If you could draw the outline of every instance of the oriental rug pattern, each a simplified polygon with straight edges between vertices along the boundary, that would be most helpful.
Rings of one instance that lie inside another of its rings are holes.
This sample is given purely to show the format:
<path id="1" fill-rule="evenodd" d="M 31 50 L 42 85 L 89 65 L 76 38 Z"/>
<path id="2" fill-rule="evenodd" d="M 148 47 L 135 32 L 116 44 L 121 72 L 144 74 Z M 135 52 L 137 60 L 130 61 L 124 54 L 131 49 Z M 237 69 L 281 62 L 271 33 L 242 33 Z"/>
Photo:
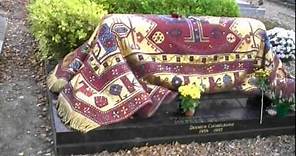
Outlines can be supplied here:
<path id="1" fill-rule="evenodd" d="M 287 86 L 294 83 L 294 79 L 289 76 L 282 68 L 280 60 L 274 55 L 270 49 L 264 26 L 261 22 L 253 19 L 241 18 L 200 17 L 174 18 L 168 16 L 146 15 L 119 15 L 115 14 L 106 16 L 98 26 L 90 40 L 65 57 L 56 67 L 48 79 L 48 86 L 51 91 L 60 93 L 57 106 L 58 111 L 62 120 L 71 127 L 82 132 L 87 132 L 95 128 L 125 120 L 135 114 L 145 117 L 151 117 L 161 103 L 170 101 L 177 95 L 176 91 L 180 85 L 196 83 L 202 85 L 206 93 L 212 93 L 237 90 L 241 91 L 252 92 L 257 89 L 255 82 L 254 71 L 258 68 L 265 68 L 272 72 L 270 79 L 274 87 L 287 97 L 293 95 L 295 89 Z"/>

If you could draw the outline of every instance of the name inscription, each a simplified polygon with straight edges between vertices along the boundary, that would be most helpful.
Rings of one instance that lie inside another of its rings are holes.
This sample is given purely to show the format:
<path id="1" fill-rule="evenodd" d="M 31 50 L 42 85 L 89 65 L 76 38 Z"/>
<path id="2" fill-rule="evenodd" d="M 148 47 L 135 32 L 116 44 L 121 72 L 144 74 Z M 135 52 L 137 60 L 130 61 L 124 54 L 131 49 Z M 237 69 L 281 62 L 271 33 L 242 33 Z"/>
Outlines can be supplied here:
<path id="1" fill-rule="evenodd" d="M 191 125 L 189 126 L 189 130 L 192 131 L 197 132 L 198 134 L 215 133 L 219 133 L 224 131 L 224 128 L 233 127 L 236 125 L 232 122 L 230 123 L 213 123 L 198 125 Z"/>

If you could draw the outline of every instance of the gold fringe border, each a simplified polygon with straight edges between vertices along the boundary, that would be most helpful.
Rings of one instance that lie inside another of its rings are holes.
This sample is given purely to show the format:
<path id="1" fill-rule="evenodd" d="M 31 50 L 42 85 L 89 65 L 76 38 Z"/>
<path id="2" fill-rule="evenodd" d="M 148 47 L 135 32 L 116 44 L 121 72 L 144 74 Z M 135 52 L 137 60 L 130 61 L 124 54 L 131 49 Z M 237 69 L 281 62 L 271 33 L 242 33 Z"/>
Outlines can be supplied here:
<path id="1" fill-rule="evenodd" d="M 67 83 L 67 81 L 63 79 L 58 79 L 55 75 L 57 71 L 59 65 L 56 65 L 56 66 L 52 73 L 50 73 L 47 79 L 47 85 L 50 91 L 58 93 L 59 92 L 60 92 Z"/>
<path id="2" fill-rule="evenodd" d="M 63 94 L 60 94 L 58 100 L 56 107 L 57 107 L 58 114 L 63 122 L 68 125 L 72 128 L 79 131 L 83 133 L 87 133 L 87 132 L 96 128 L 100 127 L 100 125 L 84 116 L 72 109 L 71 105 L 69 103 L 66 99 Z"/>

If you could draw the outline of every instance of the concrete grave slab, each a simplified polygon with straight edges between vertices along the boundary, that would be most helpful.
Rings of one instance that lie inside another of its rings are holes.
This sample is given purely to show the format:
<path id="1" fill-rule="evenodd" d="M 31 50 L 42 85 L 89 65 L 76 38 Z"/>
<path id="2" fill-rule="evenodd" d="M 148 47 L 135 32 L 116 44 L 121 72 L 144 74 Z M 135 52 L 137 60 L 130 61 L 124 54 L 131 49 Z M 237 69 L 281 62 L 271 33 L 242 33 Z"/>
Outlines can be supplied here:
<path id="1" fill-rule="evenodd" d="M 265 8 L 264 8 L 260 6 L 255 6 L 250 4 L 250 3 L 245 0 L 236 0 L 238 5 L 239 5 L 240 11 L 240 15 L 243 17 L 261 17 L 265 15 Z"/>

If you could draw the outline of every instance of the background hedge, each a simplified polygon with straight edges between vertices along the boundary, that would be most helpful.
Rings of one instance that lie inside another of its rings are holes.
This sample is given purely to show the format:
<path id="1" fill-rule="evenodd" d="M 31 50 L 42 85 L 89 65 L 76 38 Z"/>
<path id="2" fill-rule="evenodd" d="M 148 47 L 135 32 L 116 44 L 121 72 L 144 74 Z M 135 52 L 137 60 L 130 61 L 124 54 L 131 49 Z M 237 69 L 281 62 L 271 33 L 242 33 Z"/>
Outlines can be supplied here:
<path id="1" fill-rule="evenodd" d="M 235 0 L 91 0 L 99 4 L 102 4 L 107 7 L 109 13 L 132 13 L 155 14 L 160 14 L 165 15 L 175 13 L 185 16 L 192 15 L 198 15 L 219 16 L 223 16 L 234 17 L 239 16 L 239 8 Z"/>
<path id="2" fill-rule="evenodd" d="M 224 16 L 232 17 L 239 16 L 239 9 L 235 0 L 32 0 L 28 7 L 29 13 L 29 20 L 31 24 L 31 31 L 39 43 L 39 52 L 37 56 L 42 60 L 56 58 L 60 58 L 86 41 L 92 33 L 102 17 L 103 16 L 108 13 L 120 13 L 127 14 L 131 13 L 150 14 L 158 14 L 167 15 L 172 13 L 176 13 L 184 16 L 193 15 Z"/>

